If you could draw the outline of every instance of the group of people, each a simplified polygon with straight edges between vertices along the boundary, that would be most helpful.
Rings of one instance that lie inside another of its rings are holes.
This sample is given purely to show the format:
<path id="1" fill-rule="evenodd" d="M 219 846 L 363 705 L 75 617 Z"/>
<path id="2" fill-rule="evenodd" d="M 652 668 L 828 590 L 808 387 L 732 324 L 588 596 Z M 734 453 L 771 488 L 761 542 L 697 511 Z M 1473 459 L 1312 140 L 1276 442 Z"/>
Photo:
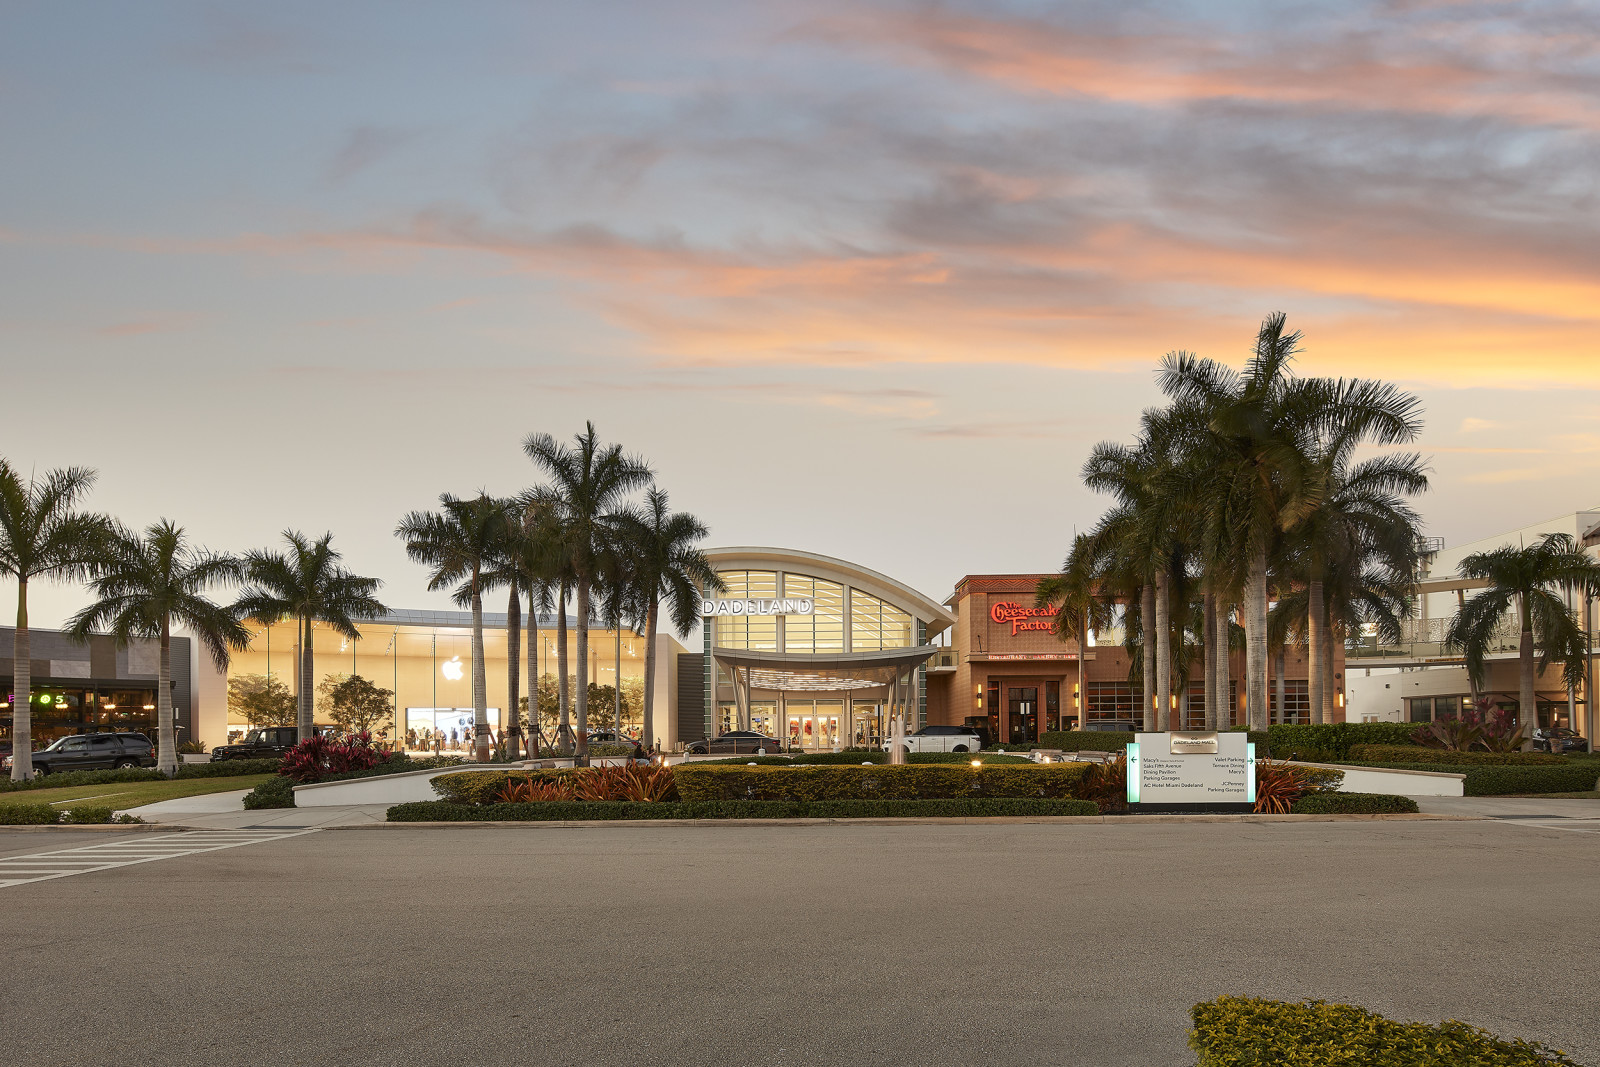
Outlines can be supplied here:
<path id="1" fill-rule="evenodd" d="M 441 727 L 408 728 L 406 735 L 406 749 L 411 750 L 423 749 L 437 754 L 446 751 L 457 751 L 473 748 L 473 734 L 470 728 L 462 726 L 448 729 Z"/>

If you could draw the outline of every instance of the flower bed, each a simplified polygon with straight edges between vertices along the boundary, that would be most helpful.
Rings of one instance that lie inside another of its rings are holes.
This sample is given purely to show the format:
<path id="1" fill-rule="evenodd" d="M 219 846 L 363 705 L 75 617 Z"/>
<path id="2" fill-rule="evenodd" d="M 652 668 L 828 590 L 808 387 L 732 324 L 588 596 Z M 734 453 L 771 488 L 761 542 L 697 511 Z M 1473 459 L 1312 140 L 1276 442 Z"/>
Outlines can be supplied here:
<path id="1" fill-rule="evenodd" d="M 559 801 L 473 805 L 437 801 L 397 805 L 388 809 L 389 822 L 545 821 L 827 818 L 833 819 L 919 817 L 1091 816 L 1099 814 L 1093 802 L 1069 799 L 1013 798 L 949 798 L 921 800 L 821 800 L 817 801 L 731 800 L 656 803 Z"/>

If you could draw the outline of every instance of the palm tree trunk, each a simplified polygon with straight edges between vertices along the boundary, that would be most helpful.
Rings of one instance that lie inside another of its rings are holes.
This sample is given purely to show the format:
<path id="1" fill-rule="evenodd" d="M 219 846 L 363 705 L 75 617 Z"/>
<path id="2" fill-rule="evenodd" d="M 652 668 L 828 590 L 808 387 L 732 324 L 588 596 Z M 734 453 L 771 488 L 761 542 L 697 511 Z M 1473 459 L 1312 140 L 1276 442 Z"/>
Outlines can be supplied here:
<path id="1" fill-rule="evenodd" d="M 621 667 L 622 659 L 621 654 L 620 617 L 614 621 L 615 649 L 614 694 L 614 713 L 615 723 L 613 728 L 619 739 L 622 735 L 621 686 Z"/>
<path id="2" fill-rule="evenodd" d="M 507 623 L 507 666 L 508 695 L 502 721 L 502 733 L 505 741 L 508 760 L 516 761 L 519 757 L 518 739 L 521 733 L 520 715 L 521 619 L 521 602 L 518 584 L 514 576 L 509 583 Z"/>
<path id="3" fill-rule="evenodd" d="M 1204 710 L 1204 730 L 1214 730 L 1218 728 L 1217 712 L 1220 704 L 1217 698 L 1215 662 L 1219 628 L 1217 622 L 1217 596 L 1209 591 L 1204 594 L 1203 619 L 1203 653 L 1201 660 L 1203 676 Z"/>
<path id="4" fill-rule="evenodd" d="M 656 636 L 659 612 L 659 601 L 657 597 L 652 596 L 647 610 L 645 639 L 646 643 L 645 671 L 643 687 L 643 708 L 642 712 L 643 740 L 647 750 L 658 747 L 654 733 L 653 704 L 656 655 Z"/>
<path id="5" fill-rule="evenodd" d="M 536 590 L 530 587 L 529 594 L 528 637 L 527 650 L 528 698 L 528 714 L 526 718 L 528 726 L 528 739 L 527 752 L 531 758 L 539 758 L 538 740 L 541 736 L 539 699 L 541 680 L 538 671 L 538 648 L 540 641 L 539 607 Z"/>
<path id="6" fill-rule="evenodd" d="M 1156 730 L 1154 704 L 1155 698 L 1154 653 L 1152 642 L 1155 618 L 1155 592 L 1153 584 L 1145 583 L 1141 589 L 1141 602 L 1140 606 L 1142 695 L 1143 701 L 1142 729 L 1147 732 Z"/>
<path id="7" fill-rule="evenodd" d="M 1246 587 L 1244 608 L 1247 646 L 1245 690 L 1246 694 L 1246 723 L 1256 729 L 1266 729 L 1268 656 L 1266 648 L 1268 585 L 1266 550 L 1263 544 L 1252 551 Z"/>
<path id="8" fill-rule="evenodd" d="M 1539 726 L 1536 706 L 1534 636 L 1526 604 L 1526 597 L 1519 595 L 1519 611 L 1522 627 L 1520 636 L 1519 657 L 1519 698 L 1518 721 L 1525 731 L 1522 749 L 1529 752 L 1533 751 L 1533 731 Z"/>
<path id="9" fill-rule="evenodd" d="M 484 646 L 482 600 L 477 587 L 477 575 L 474 574 L 471 602 L 473 623 L 472 644 L 472 696 L 474 712 L 475 755 L 478 762 L 490 762 L 489 728 L 487 720 L 486 673 L 484 662 Z"/>
<path id="10" fill-rule="evenodd" d="M 170 629 L 169 619 L 163 616 L 160 634 L 157 701 L 158 737 L 157 770 L 169 778 L 175 775 L 178 762 L 176 752 L 176 733 L 173 714 L 171 680 Z"/>
<path id="11" fill-rule="evenodd" d="M 1313 578 L 1308 585 L 1307 637 L 1308 669 L 1308 692 L 1312 723 L 1321 724 L 1327 721 L 1324 714 L 1324 673 L 1322 667 L 1324 652 L 1324 585 L 1321 579 Z"/>
<path id="12" fill-rule="evenodd" d="M 14 635 L 14 671 L 11 701 L 13 721 L 13 759 L 11 773 L 11 781 L 24 781 L 33 778 L 31 723 L 31 647 L 27 603 L 27 579 L 19 579 L 18 602 Z"/>
<path id="13" fill-rule="evenodd" d="M 1157 721 L 1160 729 L 1172 730 L 1172 668 L 1170 600 L 1170 575 L 1164 570 L 1158 577 L 1155 594 L 1155 616 L 1156 630 L 1155 653 Z"/>
<path id="14" fill-rule="evenodd" d="M 577 628 L 575 716 L 577 765 L 587 766 L 589 751 L 587 731 L 587 693 L 589 640 L 590 582 L 587 577 L 579 577 L 577 584 Z"/>
<path id="15" fill-rule="evenodd" d="M 299 663 L 300 672 L 298 702 L 298 713 L 299 719 L 297 735 L 301 742 L 310 739 L 314 732 L 313 681 L 313 654 L 312 621 L 309 616 L 301 616 L 302 630 Z"/>
<path id="16" fill-rule="evenodd" d="M 1335 677 L 1334 649 L 1335 645 L 1330 605 L 1325 602 L 1324 607 L 1325 612 L 1322 630 L 1323 649 L 1322 660 L 1323 721 L 1330 723 L 1335 721 L 1336 694 L 1338 689 Z"/>
<path id="17" fill-rule="evenodd" d="M 558 669 L 558 699 L 560 719 L 558 742 L 560 750 L 567 755 L 573 753 L 572 731 L 570 715 L 571 703 L 570 685 L 568 668 L 567 588 L 564 582 L 560 589 L 558 604 L 558 624 L 557 647 Z"/>
<path id="18" fill-rule="evenodd" d="M 1274 658 L 1275 682 L 1275 695 L 1279 722 L 1286 722 L 1286 680 L 1285 676 L 1286 658 L 1286 649 L 1280 647 Z"/>
<path id="19" fill-rule="evenodd" d="M 1217 615 L 1218 639 L 1216 654 L 1217 720 L 1217 729 L 1226 730 L 1232 725 L 1231 640 L 1232 616 L 1232 604 L 1219 598 Z"/>

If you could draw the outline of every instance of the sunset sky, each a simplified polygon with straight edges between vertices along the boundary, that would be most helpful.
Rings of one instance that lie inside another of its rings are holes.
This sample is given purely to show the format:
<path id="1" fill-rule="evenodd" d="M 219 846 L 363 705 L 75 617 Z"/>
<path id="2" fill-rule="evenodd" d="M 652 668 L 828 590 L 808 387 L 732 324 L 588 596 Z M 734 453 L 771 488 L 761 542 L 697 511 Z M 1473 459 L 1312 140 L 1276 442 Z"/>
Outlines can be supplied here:
<path id="1" fill-rule="evenodd" d="M 1105 505 L 1077 477 L 1094 442 L 1131 435 L 1161 354 L 1181 348 L 1239 364 L 1262 316 L 1280 309 L 1307 335 L 1302 373 L 1384 376 L 1423 396 L 1435 489 L 1418 503 L 1432 533 L 1452 544 L 1600 502 L 1600 10 L 1591 3 L 980 3 L 670 0 L 497 3 L 11 3 L 0 6 L 0 342 L 6 392 L 0 453 L 24 469 L 85 463 L 102 471 L 92 504 L 134 524 L 169 515 L 218 550 L 265 546 L 284 526 L 334 532 L 353 569 L 384 578 L 391 605 L 442 606 L 391 534 L 397 517 L 446 491 L 511 493 L 534 477 L 518 443 L 531 430 L 569 437 L 585 420 L 652 460 L 674 503 L 709 522 L 713 544 L 778 545 L 843 556 L 943 597 L 964 572 L 1049 570 Z M 82 598 L 66 589 L 35 596 L 35 623 L 54 624 Z"/>

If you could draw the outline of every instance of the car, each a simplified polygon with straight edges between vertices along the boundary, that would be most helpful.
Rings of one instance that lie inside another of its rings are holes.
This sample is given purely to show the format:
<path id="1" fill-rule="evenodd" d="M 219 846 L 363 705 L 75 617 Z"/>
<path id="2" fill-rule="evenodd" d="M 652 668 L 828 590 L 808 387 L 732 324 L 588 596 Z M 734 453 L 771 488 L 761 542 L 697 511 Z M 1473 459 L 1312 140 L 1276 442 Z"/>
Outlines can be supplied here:
<path id="1" fill-rule="evenodd" d="M 638 743 L 636 738 L 630 737 L 625 734 L 620 734 L 610 730 L 589 731 L 588 737 L 590 744 L 602 743 L 609 744 L 624 744 L 633 745 Z"/>
<path id="2" fill-rule="evenodd" d="M 131 733 L 101 733 L 72 735 L 60 738 L 44 749 L 31 753 L 35 776 L 81 770 L 149 768 L 157 765 L 153 746 L 145 734 Z M 12 761 L 9 757 L 5 762 L 8 767 Z"/>
<path id="3" fill-rule="evenodd" d="M 717 737 L 691 742 L 686 748 L 686 753 L 692 755 L 713 755 L 717 754 L 736 755 L 765 753 L 775 755 L 783 752 L 783 743 L 778 739 L 751 731 L 731 731 Z"/>
<path id="4" fill-rule="evenodd" d="M 297 744 L 298 730 L 294 726 L 256 728 L 249 730 L 239 742 L 216 746 L 211 753 L 211 762 L 231 760 L 280 758 Z"/>
<path id="5" fill-rule="evenodd" d="M 1080 729 L 1090 732 L 1135 732 L 1139 727 L 1132 721 L 1101 720 L 1087 723 Z"/>
<path id="6" fill-rule="evenodd" d="M 1536 751 L 1558 752 L 1577 751 L 1587 751 L 1587 743 L 1583 737 L 1575 731 L 1564 727 L 1535 729 L 1533 736 L 1533 746 Z"/>
<path id="7" fill-rule="evenodd" d="M 974 729 L 964 726 L 930 725 L 904 737 L 904 748 L 908 753 L 935 752 L 976 752 L 982 749 L 982 735 Z M 882 749 L 887 752 L 892 751 L 894 741 L 883 742 Z"/>

